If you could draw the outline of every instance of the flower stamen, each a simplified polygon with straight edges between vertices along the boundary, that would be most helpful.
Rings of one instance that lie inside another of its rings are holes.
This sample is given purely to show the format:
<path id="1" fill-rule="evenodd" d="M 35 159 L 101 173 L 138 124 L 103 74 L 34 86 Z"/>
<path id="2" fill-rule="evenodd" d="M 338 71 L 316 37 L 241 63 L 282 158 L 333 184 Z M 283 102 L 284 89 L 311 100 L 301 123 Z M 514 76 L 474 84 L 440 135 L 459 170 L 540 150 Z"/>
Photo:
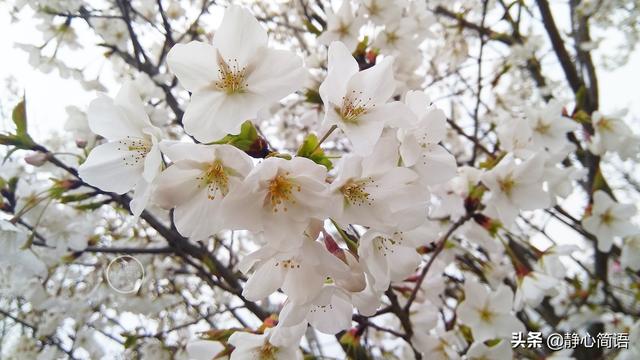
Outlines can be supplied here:
<path id="1" fill-rule="evenodd" d="M 343 102 L 341 108 L 336 108 L 336 111 L 340 116 L 345 123 L 357 124 L 360 117 L 368 112 L 369 108 L 375 107 L 375 104 L 368 105 L 372 99 L 370 97 L 365 101 L 359 97 L 364 93 L 361 91 L 357 94 L 355 90 L 352 90 L 351 94 L 347 96 L 342 97 Z"/>
<path id="2" fill-rule="evenodd" d="M 366 191 L 366 186 L 372 184 L 373 184 L 373 180 L 370 178 L 362 180 L 356 181 L 350 180 L 344 185 L 339 189 L 342 193 L 347 204 L 352 205 L 356 205 L 361 206 L 365 204 L 371 206 L 373 203 L 373 199 L 370 193 Z"/>
<path id="3" fill-rule="evenodd" d="M 237 59 L 232 59 L 231 66 L 218 52 L 218 79 L 215 83 L 216 88 L 229 94 L 245 93 L 247 89 L 246 76 L 247 71 L 246 67 L 240 67 Z"/>
<path id="4" fill-rule="evenodd" d="M 220 192 L 224 197 L 229 191 L 229 179 L 224 167 L 220 160 L 216 160 L 205 169 L 201 176 L 196 178 L 201 181 L 202 184 L 208 188 L 208 196 L 207 194 L 209 200 L 214 200 L 216 196 L 216 193 Z"/>
<path id="5" fill-rule="evenodd" d="M 147 154 L 151 151 L 152 145 L 150 141 L 146 139 L 127 136 L 126 138 L 118 141 L 119 146 L 116 149 L 120 151 L 124 150 L 128 151 L 122 158 L 125 166 L 136 166 L 143 162 Z"/>
<path id="6" fill-rule="evenodd" d="M 283 175 L 281 173 L 269 181 L 266 202 L 267 200 L 273 212 L 278 212 L 280 207 L 284 212 L 288 211 L 287 203 L 291 204 L 295 204 L 296 200 L 292 193 L 295 190 L 300 193 L 301 189 L 299 185 L 294 184 L 292 180 L 288 178 L 289 172 L 288 172 Z"/>

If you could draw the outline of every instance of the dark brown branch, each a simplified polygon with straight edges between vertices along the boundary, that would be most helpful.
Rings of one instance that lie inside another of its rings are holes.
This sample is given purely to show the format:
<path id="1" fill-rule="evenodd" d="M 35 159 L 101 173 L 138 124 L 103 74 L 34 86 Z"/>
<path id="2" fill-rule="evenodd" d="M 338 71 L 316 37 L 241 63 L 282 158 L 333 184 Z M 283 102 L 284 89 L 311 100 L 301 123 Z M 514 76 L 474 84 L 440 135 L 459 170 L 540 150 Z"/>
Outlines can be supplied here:
<path id="1" fill-rule="evenodd" d="M 558 59 L 569 84 L 574 93 L 577 93 L 584 84 L 578 73 L 570 56 L 564 45 L 564 42 L 557 27 L 547 0 L 536 0 L 542 17 L 543 23 L 550 40 L 555 53 Z"/>

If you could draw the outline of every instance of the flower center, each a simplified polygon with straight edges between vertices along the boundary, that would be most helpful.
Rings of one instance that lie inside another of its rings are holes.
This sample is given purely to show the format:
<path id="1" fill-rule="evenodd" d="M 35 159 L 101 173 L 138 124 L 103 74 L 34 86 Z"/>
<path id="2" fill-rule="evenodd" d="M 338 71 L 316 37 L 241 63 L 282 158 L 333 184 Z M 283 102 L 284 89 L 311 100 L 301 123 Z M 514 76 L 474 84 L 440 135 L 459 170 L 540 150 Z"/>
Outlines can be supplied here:
<path id="1" fill-rule="evenodd" d="M 515 181 L 509 176 L 504 178 L 499 180 L 498 182 L 500 190 L 508 196 L 511 196 L 511 194 L 515 185 Z"/>
<path id="2" fill-rule="evenodd" d="M 346 23 L 340 22 L 340 26 L 338 27 L 337 32 L 341 37 L 344 37 L 349 35 L 349 30 L 350 24 Z"/>
<path id="3" fill-rule="evenodd" d="M 143 163 L 146 156 L 150 151 L 152 147 L 151 141 L 143 138 L 138 138 L 127 136 L 126 138 L 118 141 L 119 147 L 118 145 L 117 150 L 122 151 L 127 151 L 123 156 L 122 160 L 126 166 L 138 166 L 141 162 Z"/>
<path id="4" fill-rule="evenodd" d="M 267 194 L 267 199 L 274 213 L 279 211 L 281 207 L 284 212 L 288 211 L 287 203 L 292 204 L 296 203 L 295 197 L 292 195 L 294 190 L 301 192 L 301 186 L 294 184 L 292 180 L 288 178 L 289 172 L 284 175 L 279 174 L 269 182 Z"/>
<path id="5" fill-rule="evenodd" d="M 604 117 L 602 117 L 597 121 L 596 125 L 599 129 L 601 131 L 611 131 L 612 129 L 611 121 L 608 119 Z"/>
<path id="6" fill-rule="evenodd" d="M 370 178 L 362 180 L 356 181 L 350 180 L 344 185 L 339 189 L 342 193 L 347 204 L 352 205 L 356 205 L 361 206 L 365 204 L 371 206 L 373 201 L 371 194 L 366 191 L 366 186 L 373 183 L 373 179 Z"/>
<path id="7" fill-rule="evenodd" d="M 215 87 L 220 90 L 230 94 L 244 93 L 247 89 L 246 77 L 247 73 L 246 67 L 240 67 L 238 63 L 237 59 L 233 59 L 230 65 L 219 52 L 217 57 L 218 63 L 218 81 L 215 82 Z"/>
<path id="8" fill-rule="evenodd" d="M 538 119 L 538 120 L 534 129 L 534 131 L 539 133 L 540 134 L 548 134 L 550 130 L 551 126 L 550 124 L 544 123 L 542 119 Z"/>
<path id="9" fill-rule="evenodd" d="M 301 266 L 301 264 L 297 261 L 294 259 L 287 259 L 279 262 L 276 262 L 275 266 L 277 267 L 281 265 L 285 269 L 299 269 Z"/>
<path id="10" fill-rule="evenodd" d="M 388 32 L 384 33 L 386 34 L 387 43 L 392 45 L 396 43 L 399 39 L 399 37 L 396 32 Z"/>
<path id="11" fill-rule="evenodd" d="M 220 160 L 216 160 L 205 169 L 201 176 L 196 179 L 200 180 L 208 189 L 208 199 L 211 200 L 215 199 L 217 192 L 220 192 L 224 197 L 229 191 L 229 179 L 227 174 L 221 161 Z"/>
<path id="12" fill-rule="evenodd" d="M 375 16 L 379 14 L 380 13 L 382 9 L 381 8 L 378 4 L 377 1 L 372 1 L 370 6 L 368 7 L 365 6 L 371 16 Z"/>
<path id="13" fill-rule="evenodd" d="M 378 251 L 384 256 L 386 257 L 388 253 L 394 253 L 397 246 L 399 246 L 403 241 L 403 236 L 402 232 L 394 232 L 393 237 L 387 237 L 379 236 L 374 239 L 374 248 Z"/>
<path id="14" fill-rule="evenodd" d="M 606 225 L 610 225 L 613 223 L 614 219 L 614 218 L 610 211 L 608 209 L 607 211 L 601 214 L 600 217 L 601 222 Z"/>
<path id="15" fill-rule="evenodd" d="M 367 101 L 363 101 L 358 95 L 362 96 L 363 92 L 362 91 L 358 93 L 354 90 L 352 90 L 351 94 L 343 97 L 342 98 L 343 103 L 341 108 L 336 108 L 336 110 L 344 122 L 347 123 L 357 124 L 360 116 L 364 114 L 368 111 L 368 107 L 375 107 L 375 104 L 369 105 L 371 98 L 368 98 Z"/>
<path id="16" fill-rule="evenodd" d="M 310 309 L 310 313 L 320 313 L 318 312 L 327 313 L 329 310 L 330 312 L 333 308 L 333 305 L 330 303 L 326 305 L 315 305 Z"/>
<path id="17" fill-rule="evenodd" d="M 491 312 L 486 306 L 481 309 L 480 308 L 479 315 L 480 319 L 485 322 L 490 322 L 494 315 L 493 312 Z"/>
<path id="18" fill-rule="evenodd" d="M 262 360 L 274 360 L 277 358 L 276 355 L 278 352 L 279 348 L 273 345 L 270 342 L 266 342 L 259 350 L 259 359 Z"/>

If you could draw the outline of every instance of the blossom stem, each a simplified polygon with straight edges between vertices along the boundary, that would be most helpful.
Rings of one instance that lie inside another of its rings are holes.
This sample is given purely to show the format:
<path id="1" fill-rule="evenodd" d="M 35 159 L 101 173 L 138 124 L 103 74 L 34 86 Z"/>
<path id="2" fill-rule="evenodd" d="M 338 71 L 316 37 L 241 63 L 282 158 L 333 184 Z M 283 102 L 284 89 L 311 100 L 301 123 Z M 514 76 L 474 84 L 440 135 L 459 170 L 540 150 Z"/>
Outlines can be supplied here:
<path id="1" fill-rule="evenodd" d="M 317 150 L 318 150 L 323 142 L 337 129 L 337 125 L 332 125 L 330 129 L 324 134 L 318 142 L 318 143 L 311 153 L 312 154 Z"/>
<path id="2" fill-rule="evenodd" d="M 404 311 L 408 312 L 412 304 L 415 300 L 422 283 L 426 276 L 428 271 L 438 255 L 442 252 L 444 248 L 448 238 L 452 235 L 453 232 L 461 226 L 467 221 L 472 218 L 472 214 L 468 213 L 463 217 L 456 221 L 449 229 L 441 238 L 438 243 L 436 248 L 432 254 L 429 260 L 422 270 L 414 288 L 411 293 L 404 307 Z"/>

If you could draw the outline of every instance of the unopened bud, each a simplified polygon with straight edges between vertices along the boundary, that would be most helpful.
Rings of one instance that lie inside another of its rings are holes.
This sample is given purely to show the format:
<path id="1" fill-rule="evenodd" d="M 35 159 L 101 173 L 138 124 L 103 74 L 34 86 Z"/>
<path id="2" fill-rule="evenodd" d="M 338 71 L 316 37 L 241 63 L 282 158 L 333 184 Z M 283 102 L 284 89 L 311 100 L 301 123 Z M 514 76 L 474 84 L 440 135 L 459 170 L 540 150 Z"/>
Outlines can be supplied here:
<path id="1" fill-rule="evenodd" d="M 514 267 L 515 268 L 516 276 L 520 279 L 524 278 L 526 276 L 532 272 L 532 269 L 528 266 L 527 265 L 520 262 L 517 262 Z"/>
<path id="2" fill-rule="evenodd" d="M 56 187 L 66 190 L 70 190 L 75 189 L 81 186 L 82 184 L 83 183 L 77 180 L 67 179 L 63 179 L 65 180 L 60 180 L 56 181 Z"/>
<path id="3" fill-rule="evenodd" d="M 25 162 L 26 162 L 31 165 L 38 167 L 43 165 L 47 162 L 48 158 L 47 154 L 38 152 L 30 154 L 24 158 Z"/>
<path id="4" fill-rule="evenodd" d="M 345 254 L 345 251 L 338 245 L 331 235 L 326 232 L 327 231 L 322 230 L 324 242 L 326 248 L 331 254 L 342 260 L 346 265 L 347 261 Z"/>
<path id="5" fill-rule="evenodd" d="M 480 213 L 473 214 L 473 220 L 478 224 L 488 231 L 491 236 L 495 236 L 495 235 L 502 225 L 498 220 L 492 219 Z"/>
<path id="6" fill-rule="evenodd" d="M 264 320 L 263 325 L 266 328 L 270 328 L 275 327 L 278 323 L 278 316 L 275 314 L 271 314 L 269 317 Z"/>
<path id="7" fill-rule="evenodd" d="M 375 51 L 371 50 L 366 53 L 365 57 L 368 63 L 375 64 L 376 60 L 378 54 Z"/>
<path id="8" fill-rule="evenodd" d="M 256 158 L 265 158 L 270 152 L 268 144 L 266 140 L 259 136 L 250 146 L 248 150 L 244 151 L 250 156 Z"/>
<path id="9" fill-rule="evenodd" d="M 352 328 L 345 332 L 341 338 L 340 339 L 340 343 L 344 345 L 351 346 L 355 346 L 359 345 L 360 335 L 359 337 L 358 332 L 356 328 Z"/>

